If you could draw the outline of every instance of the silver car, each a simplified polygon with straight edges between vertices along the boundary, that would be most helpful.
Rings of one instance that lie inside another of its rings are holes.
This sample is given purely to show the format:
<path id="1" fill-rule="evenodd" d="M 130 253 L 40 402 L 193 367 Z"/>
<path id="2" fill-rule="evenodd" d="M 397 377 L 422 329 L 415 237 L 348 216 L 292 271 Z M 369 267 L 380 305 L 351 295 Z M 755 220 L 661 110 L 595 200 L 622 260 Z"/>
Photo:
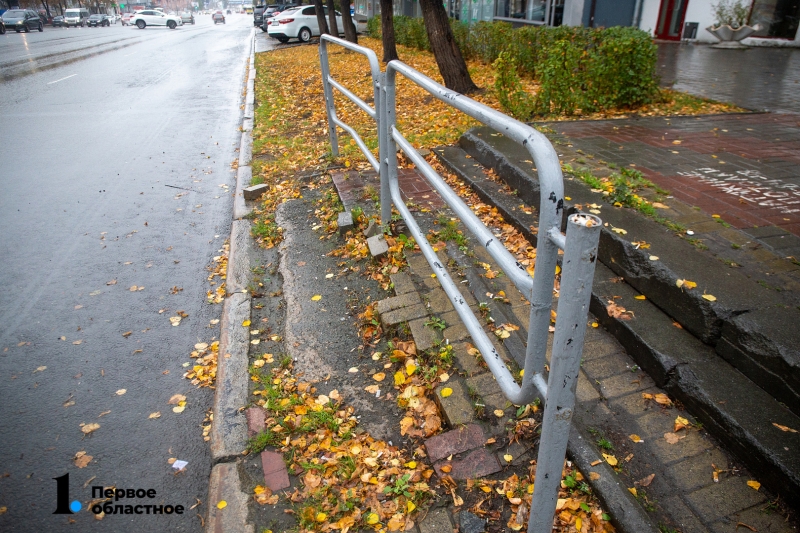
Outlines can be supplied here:
<path id="1" fill-rule="evenodd" d="M 195 24 L 195 19 L 192 13 L 190 12 L 182 12 L 180 15 L 181 21 L 182 19 L 183 24 Z"/>

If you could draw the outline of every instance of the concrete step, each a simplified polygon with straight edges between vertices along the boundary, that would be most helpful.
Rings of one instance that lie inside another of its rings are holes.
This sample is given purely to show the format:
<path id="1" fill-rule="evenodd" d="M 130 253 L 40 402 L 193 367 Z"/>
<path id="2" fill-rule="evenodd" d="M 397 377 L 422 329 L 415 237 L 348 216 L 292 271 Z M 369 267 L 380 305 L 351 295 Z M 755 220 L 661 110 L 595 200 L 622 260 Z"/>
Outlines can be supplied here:
<path id="1" fill-rule="evenodd" d="M 774 424 L 800 430 L 800 418 L 767 392 L 763 378 L 759 384 L 754 382 L 755 372 L 744 374 L 716 352 L 714 347 L 701 341 L 715 340 L 719 349 L 732 351 L 735 342 L 739 357 L 766 360 L 753 347 L 768 345 L 768 350 L 787 342 L 780 334 L 764 340 L 769 330 L 752 326 L 748 329 L 738 321 L 748 315 L 765 323 L 777 307 L 759 307 L 761 294 L 755 293 L 752 280 L 733 277 L 739 289 L 727 283 L 713 283 L 714 274 L 721 267 L 700 256 L 696 249 L 658 227 L 648 228 L 647 237 L 639 236 L 638 228 L 645 220 L 641 216 L 621 222 L 613 214 L 629 211 L 608 207 L 600 216 L 614 226 L 627 229 L 630 240 L 606 230 L 601 238 L 600 261 L 597 267 L 591 310 L 657 384 L 675 397 L 774 491 L 782 495 L 787 503 L 797 508 L 800 500 L 800 434 L 783 431 Z M 475 190 L 483 200 L 497 206 L 501 214 L 535 245 L 535 217 L 523 203 L 539 206 L 534 191 L 535 180 L 528 175 L 527 188 L 514 195 L 487 177 L 477 160 L 455 146 L 434 150 L 442 162 Z M 751 305 L 743 305 L 750 313 L 735 312 L 728 306 L 706 306 L 694 301 L 703 292 L 675 294 L 675 279 L 697 280 L 699 289 L 709 282 L 708 292 L 727 302 L 747 304 L 745 296 L 757 299 Z M 486 155 L 481 160 L 491 164 L 500 175 L 512 167 L 497 149 L 490 149 L 474 134 L 471 143 L 481 145 Z M 635 318 L 627 320 L 610 316 L 606 310 L 609 300 L 633 312 Z M 574 204 L 590 193 L 581 183 L 567 182 L 566 189 Z M 638 238 L 651 243 L 651 249 L 641 253 L 629 242 Z M 652 255 L 676 254 L 669 264 L 648 259 Z M 779 322 L 773 327 L 791 338 L 797 328 L 781 328 Z M 656 263 L 657 276 L 648 268 L 649 263 Z M 677 275 L 673 268 L 682 273 L 702 269 L 693 274 Z M 712 335 L 712 326 L 715 322 L 719 331 Z M 519 331 L 520 343 L 526 338 L 524 332 Z M 635 299 L 641 293 L 647 294 L 645 300 Z M 521 349 L 508 346 L 514 355 Z M 619 283 L 620 275 L 628 283 Z"/>
<path id="2" fill-rule="evenodd" d="M 662 225 L 631 209 L 618 209 L 602 201 L 602 194 L 593 192 L 583 182 L 566 177 L 564 218 L 577 210 L 575 206 L 599 205 L 603 221 L 608 224 L 601 235 L 599 260 L 703 342 L 716 348 L 716 352 L 800 416 L 800 332 L 800 310 L 778 293 L 768 290 L 735 269 L 723 268 L 719 260 L 697 248 Z M 520 203 L 538 209 L 539 195 L 536 170 L 527 151 L 509 139 L 486 128 L 474 128 L 460 138 L 461 148 L 449 147 L 437 150 L 440 159 L 475 188 L 484 200 L 496 205 L 505 218 L 535 243 L 535 233 L 530 229 L 536 217 L 520 209 Z M 476 164 L 493 169 L 516 194 L 509 196 L 500 184 L 488 179 Z M 697 288 L 688 290 L 676 283 L 685 279 L 697 283 Z M 714 295 L 715 302 L 704 298 L 705 294 Z M 650 244 L 646 249 L 639 245 L 643 242 Z"/>

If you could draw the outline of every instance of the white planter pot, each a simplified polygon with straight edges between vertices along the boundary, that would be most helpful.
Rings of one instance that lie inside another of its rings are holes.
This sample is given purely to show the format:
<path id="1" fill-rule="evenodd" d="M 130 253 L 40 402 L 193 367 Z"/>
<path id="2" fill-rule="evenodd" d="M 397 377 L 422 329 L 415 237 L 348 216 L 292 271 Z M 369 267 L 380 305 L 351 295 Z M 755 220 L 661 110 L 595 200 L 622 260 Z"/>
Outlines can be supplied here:
<path id="1" fill-rule="evenodd" d="M 762 28 L 758 23 L 754 26 L 745 25 L 735 29 L 728 25 L 721 25 L 717 27 L 710 26 L 705 29 L 721 41 L 711 47 L 713 48 L 728 49 L 747 49 L 748 47 L 739 42 Z"/>

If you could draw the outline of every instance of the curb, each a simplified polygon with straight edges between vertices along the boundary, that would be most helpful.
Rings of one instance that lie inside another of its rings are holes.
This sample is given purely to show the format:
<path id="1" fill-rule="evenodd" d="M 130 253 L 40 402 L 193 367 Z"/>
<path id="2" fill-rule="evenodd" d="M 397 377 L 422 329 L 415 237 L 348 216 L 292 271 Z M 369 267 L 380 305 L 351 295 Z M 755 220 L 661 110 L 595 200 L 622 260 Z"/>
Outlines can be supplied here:
<path id="1" fill-rule="evenodd" d="M 230 248 L 226 275 L 228 295 L 223 305 L 217 368 L 217 382 L 213 406 L 213 420 L 210 442 L 213 467 L 209 481 L 207 518 L 204 531 L 211 533 L 229 531 L 254 532 L 254 526 L 248 523 L 248 496 L 242 492 L 238 461 L 247 443 L 248 427 L 243 408 L 246 404 L 249 383 L 248 371 L 249 328 L 241 326 L 243 322 L 250 319 L 251 301 L 246 289 L 249 268 L 248 243 L 250 222 L 240 219 L 247 216 L 250 210 L 246 207 L 242 190 L 249 184 L 252 171 L 249 165 L 252 155 L 252 131 L 255 70 L 254 65 L 255 29 L 250 32 L 247 73 L 247 89 L 243 122 L 230 239 Z M 221 509 L 217 506 L 222 501 L 228 504 Z"/>

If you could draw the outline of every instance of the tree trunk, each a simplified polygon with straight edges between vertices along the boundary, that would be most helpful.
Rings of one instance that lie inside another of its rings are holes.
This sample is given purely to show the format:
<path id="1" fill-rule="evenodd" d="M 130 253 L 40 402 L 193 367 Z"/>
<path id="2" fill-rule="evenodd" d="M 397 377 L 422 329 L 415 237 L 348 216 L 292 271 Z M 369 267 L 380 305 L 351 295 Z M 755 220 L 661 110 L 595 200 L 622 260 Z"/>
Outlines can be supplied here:
<path id="1" fill-rule="evenodd" d="M 315 12 L 318 24 L 320 30 L 320 34 L 330 34 L 327 22 L 325 18 L 323 5 L 322 0 L 312 0 L 315 7 Z"/>
<path id="2" fill-rule="evenodd" d="M 330 34 L 336 37 L 340 37 L 339 36 L 338 26 L 336 20 L 336 16 L 335 5 L 334 0 L 327 0 L 327 4 L 329 21 L 329 26 Z"/>
<path id="3" fill-rule="evenodd" d="M 41 0 L 42 6 L 44 7 L 48 21 L 49 21 L 52 19 L 49 7 L 45 0 Z"/>
<path id="4" fill-rule="evenodd" d="M 397 52 L 393 22 L 393 9 L 392 0 L 380 0 L 381 18 L 381 26 L 383 50 L 383 62 L 386 63 L 393 60 L 400 59 Z"/>
<path id="5" fill-rule="evenodd" d="M 346 40 L 357 44 L 358 40 L 357 35 L 357 31 L 352 19 L 350 11 L 350 0 L 340 0 L 340 6 L 342 14 L 342 21 Z"/>
<path id="6" fill-rule="evenodd" d="M 429 41 L 439 69 L 446 87 L 463 94 L 467 94 L 477 91 L 478 88 L 471 79 L 466 64 L 454 38 L 446 11 L 440 0 L 419 0 Z"/>

